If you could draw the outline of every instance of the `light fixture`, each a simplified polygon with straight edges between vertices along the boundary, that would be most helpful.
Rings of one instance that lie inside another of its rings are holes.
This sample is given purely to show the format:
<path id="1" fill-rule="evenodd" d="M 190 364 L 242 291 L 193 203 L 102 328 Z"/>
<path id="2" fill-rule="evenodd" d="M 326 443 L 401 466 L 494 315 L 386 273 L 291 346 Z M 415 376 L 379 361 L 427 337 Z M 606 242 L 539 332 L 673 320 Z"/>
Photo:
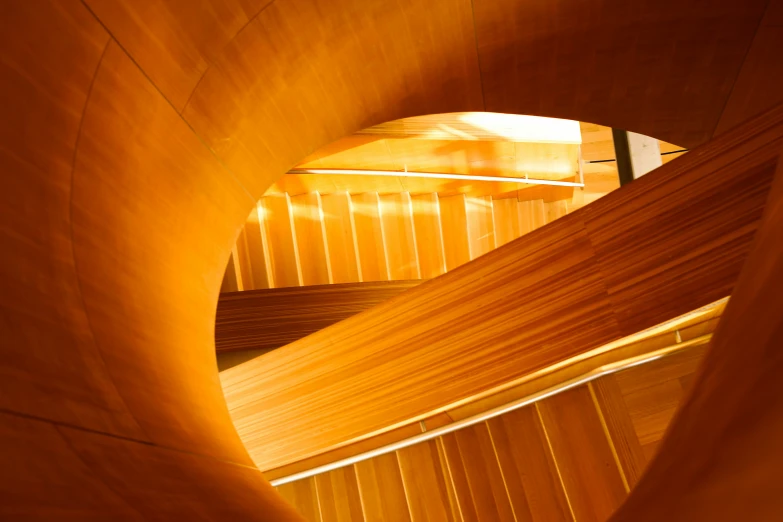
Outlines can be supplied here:
<path id="1" fill-rule="evenodd" d="M 288 172 L 290 174 L 346 175 L 369 176 L 404 177 L 454 180 L 477 181 L 507 182 L 523 184 L 559 186 L 570 187 L 584 187 L 584 183 L 566 181 L 525 178 L 494 176 L 485 176 L 439 173 L 429 172 L 403 171 L 376 170 L 354 169 L 322 169 L 295 169 Z"/>

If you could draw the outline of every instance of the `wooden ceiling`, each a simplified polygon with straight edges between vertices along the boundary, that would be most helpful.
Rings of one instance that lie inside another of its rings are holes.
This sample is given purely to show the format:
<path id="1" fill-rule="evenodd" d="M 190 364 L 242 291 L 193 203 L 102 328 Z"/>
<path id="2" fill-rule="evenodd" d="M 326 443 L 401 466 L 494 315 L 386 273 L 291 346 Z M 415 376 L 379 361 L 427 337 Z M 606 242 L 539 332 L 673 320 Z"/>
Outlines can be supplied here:
<path id="1" fill-rule="evenodd" d="M 779 2 L 726 0 L 686 4 L 673 0 L 636 3 L 602 0 L 529 3 L 512 0 L 402 0 L 394 3 L 352 0 L 203 0 L 9 0 L 0 16 L 0 137 L 0 219 L 0 303 L 2 326 L 1 458 L 2 519 L 276 521 L 298 519 L 255 471 L 229 417 L 216 374 L 212 330 L 220 282 L 229 252 L 250 209 L 273 181 L 316 149 L 368 126 L 415 115 L 481 110 L 561 117 L 629 129 L 689 147 L 709 141 L 722 117 L 736 123 L 781 101 L 779 46 L 774 22 Z M 734 481 L 732 500 L 747 499 L 747 490 Z M 658 248 L 653 242 L 640 251 L 640 257 Z"/>

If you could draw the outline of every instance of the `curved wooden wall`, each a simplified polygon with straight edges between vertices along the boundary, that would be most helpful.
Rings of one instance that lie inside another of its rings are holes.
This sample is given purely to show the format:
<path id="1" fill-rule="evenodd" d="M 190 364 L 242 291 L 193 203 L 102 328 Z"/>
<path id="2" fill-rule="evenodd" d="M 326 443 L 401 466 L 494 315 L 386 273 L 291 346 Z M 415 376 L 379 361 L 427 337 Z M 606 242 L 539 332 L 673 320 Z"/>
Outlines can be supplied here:
<path id="1" fill-rule="evenodd" d="M 296 518 L 261 478 L 236 434 L 222 396 L 214 360 L 213 325 L 220 278 L 236 234 L 258 196 L 278 176 L 313 149 L 368 125 L 415 114 L 481 109 L 565 117 L 631 129 L 691 148 L 712 136 L 768 2 L 727 0 L 685 7 L 673 0 L 646 3 L 632 10 L 621 0 L 570 1 L 537 8 L 511 0 L 463 0 L 372 2 L 356 0 L 209 0 L 195 4 L 170 0 L 10 0 L 0 14 L 0 307 L 2 346 L 0 397 L 1 517 L 19 520 L 284 520 Z M 738 119 L 765 107 L 741 108 Z"/>

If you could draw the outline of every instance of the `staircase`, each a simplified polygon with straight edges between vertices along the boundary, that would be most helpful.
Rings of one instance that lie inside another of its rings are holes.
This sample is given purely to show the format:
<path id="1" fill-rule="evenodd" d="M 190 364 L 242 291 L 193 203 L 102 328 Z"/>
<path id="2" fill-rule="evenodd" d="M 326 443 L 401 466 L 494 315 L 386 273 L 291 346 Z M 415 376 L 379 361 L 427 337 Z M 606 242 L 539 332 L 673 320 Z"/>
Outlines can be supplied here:
<path id="1" fill-rule="evenodd" d="M 368 192 L 359 194 L 339 193 L 268 194 L 260 199 L 239 236 L 228 265 L 222 291 L 234 291 L 341 283 L 422 279 L 438 276 L 564 215 L 578 207 L 579 190 L 546 187 L 546 191 L 529 189 L 499 196 L 452 195 Z"/>
<path id="2" fill-rule="evenodd" d="M 702 347 L 688 349 L 668 357 L 607 376 L 489 420 L 425 442 L 309 478 L 280 485 L 276 489 L 311 522 L 508 522 L 605 521 L 622 502 L 650 461 L 706 350 Z"/>

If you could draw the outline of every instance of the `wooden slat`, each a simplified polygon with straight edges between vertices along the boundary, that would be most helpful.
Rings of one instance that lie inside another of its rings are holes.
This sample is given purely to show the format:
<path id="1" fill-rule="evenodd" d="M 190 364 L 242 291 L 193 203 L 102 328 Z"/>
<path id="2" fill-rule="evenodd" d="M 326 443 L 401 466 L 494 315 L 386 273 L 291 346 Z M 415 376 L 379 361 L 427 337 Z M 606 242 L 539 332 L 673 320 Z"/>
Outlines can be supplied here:
<path id="1" fill-rule="evenodd" d="M 467 231 L 471 259 L 474 259 L 492 250 L 496 247 L 495 231 L 492 196 L 478 197 L 466 197 L 466 209 Z"/>
<path id="2" fill-rule="evenodd" d="M 362 281 L 382 281 L 389 280 L 389 273 L 387 255 L 385 248 L 384 234 L 380 217 L 380 203 L 378 194 L 373 192 L 356 195 L 352 196 L 352 208 L 356 234 L 356 241 L 361 269 Z"/>
<path id="3" fill-rule="evenodd" d="M 358 248 L 353 217 L 351 210 L 351 196 L 347 193 L 337 193 L 321 196 L 323 212 L 323 220 L 329 252 L 329 259 L 334 283 L 353 283 L 362 281 L 358 256 Z"/>
<path id="4" fill-rule="evenodd" d="M 428 441 L 396 451 L 397 452 L 412 522 L 468 522 L 464 519 L 459 518 L 459 514 L 452 511 L 449 492 L 452 488 L 451 482 L 447 482 L 448 470 L 442 466 L 436 441 Z"/>
<path id="5" fill-rule="evenodd" d="M 291 209 L 296 237 L 297 257 L 300 261 L 300 269 L 302 285 L 315 285 L 332 283 L 330 260 L 322 216 L 323 212 L 320 195 L 316 192 L 291 197 Z"/>
<path id="6" fill-rule="evenodd" d="M 237 292 L 242 289 L 241 282 L 241 272 L 238 268 L 238 265 L 235 254 L 236 250 L 236 245 L 232 250 L 226 268 L 221 285 L 221 292 Z"/>
<path id="7" fill-rule="evenodd" d="M 267 272 L 265 249 L 257 207 L 254 207 L 240 233 L 236 246 L 239 264 L 242 276 L 243 290 L 252 290 L 269 288 L 269 280 Z"/>
<path id="8" fill-rule="evenodd" d="M 381 219 L 383 227 L 383 235 L 388 262 L 389 275 L 391 280 L 420 279 L 421 275 L 418 263 L 417 246 L 414 228 L 411 198 L 409 193 L 404 192 L 396 194 L 392 194 L 380 196 Z M 431 244 L 426 248 L 432 248 Z"/>
<path id="9" fill-rule="evenodd" d="M 355 471 L 353 466 L 349 466 L 318 475 L 315 478 L 322 522 L 364 522 L 364 518 L 360 494 Z"/>
<path id="10" fill-rule="evenodd" d="M 520 226 L 520 222 L 517 209 L 518 202 L 516 198 L 493 199 L 493 216 L 497 246 L 501 246 L 521 235 Z"/>
<path id="11" fill-rule="evenodd" d="M 446 271 L 446 265 L 438 195 L 434 193 L 417 196 L 412 196 L 411 199 L 418 257 L 418 261 L 422 278 L 431 278 L 440 275 Z"/>
<path id="12" fill-rule="evenodd" d="M 517 522 L 529 520 L 536 522 L 572 521 L 570 509 L 563 488 L 557 468 L 535 407 L 525 407 L 487 421 Z"/>
<path id="13" fill-rule="evenodd" d="M 262 232 L 267 258 L 267 268 L 270 279 L 270 287 L 275 288 L 299 286 L 302 284 L 300 269 L 300 262 L 297 251 L 294 224 L 290 199 L 287 195 L 271 195 L 261 199 L 259 203 L 259 214 L 262 220 Z"/>
<path id="14" fill-rule="evenodd" d="M 614 375 L 607 375 L 589 384 L 590 389 L 608 435 L 609 441 L 617 457 L 626 487 L 629 490 L 635 486 L 646 463 L 646 459 L 636 431 L 621 390 Z"/>
<path id="15" fill-rule="evenodd" d="M 314 477 L 307 478 L 281 485 L 276 488 L 279 493 L 298 511 L 307 522 L 322 522 L 318 499 L 318 495 Z"/>
<path id="16" fill-rule="evenodd" d="M 441 227 L 446 261 L 446 266 L 449 271 L 465 263 L 470 261 L 470 246 L 467 231 L 467 216 L 466 199 L 464 195 L 439 197 Z"/>
<path id="17" fill-rule="evenodd" d="M 450 473 L 455 486 L 455 491 L 464 520 L 511 522 L 516 520 L 488 427 L 484 422 L 442 437 Z"/>
<path id="18" fill-rule="evenodd" d="M 558 468 L 564 484 L 568 500 L 577 521 L 603 522 L 619 507 L 627 493 L 615 457 L 607 439 L 599 416 L 589 391 L 585 385 L 554 396 L 536 404 Z"/>
<path id="19" fill-rule="evenodd" d="M 393 452 L 355 464 L 360 493 L 366 522 L 411 522 L 411 518 L 406 497 L 397 455 Z"/>
<path id="20" fill-rule="evenodd" d="M 407 281 L 382 282 L 308 286 L 221 294 L 218 306 L 215 327 L 215 343 L 217 352 L 245 350 L 270 350 L 287 344 L 361 312 L 418 285 L 420 280 Z"/>
<path id="21" fill-rule="evenodd" d="M 546 224 L 546 211 L 544 202 L 541 198 L 534 200 L 519 201 L 517 207 L 520 235 L 523 235 L 537 229 Z"/>

